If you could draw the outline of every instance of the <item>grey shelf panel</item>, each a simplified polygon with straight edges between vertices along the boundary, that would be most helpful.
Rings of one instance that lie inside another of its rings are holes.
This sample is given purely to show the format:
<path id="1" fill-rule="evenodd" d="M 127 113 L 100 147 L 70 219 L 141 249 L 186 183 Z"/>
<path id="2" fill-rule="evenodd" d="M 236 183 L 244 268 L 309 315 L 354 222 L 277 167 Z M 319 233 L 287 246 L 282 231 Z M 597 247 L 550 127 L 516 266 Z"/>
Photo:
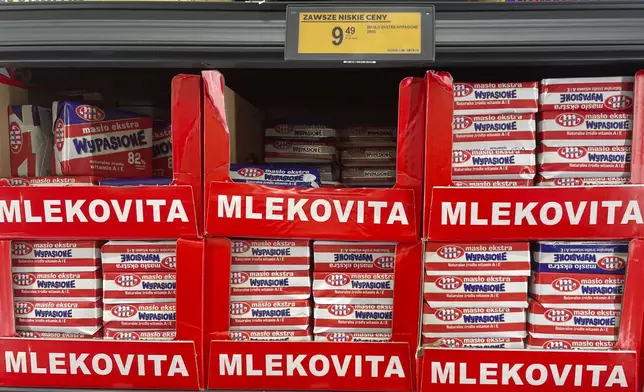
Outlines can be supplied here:
<path id="1" fill-rule="evenodd" d="M 288 63 L 283 60 L 285 4 L 222 4 L 168 3 L 124 4 L 71 3 L 53 6 L 21 5 L 0 6 L 0 63 L 18 66 L 151 66 L 196 67 L 286 67 L 293 66 L 332 67 L 343 65 L 335 63 Z M 436 6 L 436 66 L 467 64 L 491 64 L 607 62 L 644 61 L 644 2 L 632 0 L 628 3 L 612 4 L 526 5 L 458 3 Z M 397 64 L 381 63 L 377 66 L 401 66 Z"/>

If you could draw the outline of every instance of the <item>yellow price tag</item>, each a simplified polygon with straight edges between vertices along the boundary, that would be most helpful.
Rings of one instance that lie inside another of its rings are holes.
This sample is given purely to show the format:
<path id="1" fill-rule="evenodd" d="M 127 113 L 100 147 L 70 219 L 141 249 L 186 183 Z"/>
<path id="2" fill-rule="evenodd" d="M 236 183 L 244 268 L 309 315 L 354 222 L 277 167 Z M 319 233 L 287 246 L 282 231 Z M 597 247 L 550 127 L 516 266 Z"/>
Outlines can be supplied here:
<path id="1" fill-rule="evenodd" d="M 422 54 L 421 12 L 301 12 L 299 15 L 298 54 L 403 54 L 407 55 Z"/>

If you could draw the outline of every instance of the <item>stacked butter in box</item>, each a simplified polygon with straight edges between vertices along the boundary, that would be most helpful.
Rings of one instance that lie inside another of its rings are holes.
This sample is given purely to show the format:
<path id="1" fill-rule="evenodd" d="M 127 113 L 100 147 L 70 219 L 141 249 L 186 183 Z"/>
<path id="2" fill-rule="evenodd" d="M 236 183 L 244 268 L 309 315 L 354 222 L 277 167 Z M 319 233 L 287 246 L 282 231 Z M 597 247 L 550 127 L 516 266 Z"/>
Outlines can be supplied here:
<path id="1" fill-rule="evenodd" d="M 563 349 L 579 348 L 584 349 L 610 349 L 617 342 L 621 304 L 624 287 L 624 276 L 628 258 L 628 242 L 613 241 L 597 242 L 583 242 L 541 241 L 534 244 L 530 292 L 533 299 L 530 303 L 528 318 L 529 337 L 527 343 L 528 348 Z"/>
<path id="2" fill-rule="evenodd" d="M 314 254 L 314 268 L 313 293 L 315 305 L 314 316 L 314 332 L 316 341 L 348 342 L 353 341 L 386 342 L 391 338 L 393 315 L 393 300 L 395 253 L 396 243 L 365 242 L 315 241 L 313 246 Z"/>
<path id="3" fill-rule="evenodd" d="M 454 83 L 453 153 L 452 160 L 452 178 L 455 186 L 527 186 L 532 185 L 536 170 L 535 169 L 535 114 L 538 108 L 538 82 L 524 82 L 522 83 Z"/>
<path id="4" fill-rule="evenodd" d="M 482 243 L 460 244 L 436 243 L 428 242 L 425 251 L 424 304 L 422 333 L 424 345 L 443 347 L 523 348 L 523 339 L 526 335 L 526 316 L 525 309 L 528 305 L 527 291 L 530 272 L 530 248 L 528 242 L 512 243 Z"/>
<path id="5" fill-rule="evenodd" d="M 104 302 L 103 323 L 106 339 L 129 340 L 173 340 L 176 334 L 176 241 L 111 241 L 102 246 L 103 278 L 103 298 Z"/>
<path id="6" fill-rule="evenodd" d="M 310 251 L 309 240 L 241 239 L 231 240 L 230 318 L 229 335 L 232 340 L 271 341 L 312 341 L 310 325 L 311 309 Z"/>
<path id="7" fill-rule="evenodd" d="M 538 129 L 538 185 L 578 186 L 583 185 L 613 185 L 626 183 L 630 176 L 631 152 L 633 121 L 633 101 L 634 83 L 632 77 L 608 77 L 602 78 L 547 79 L 541 82 L 540 107 L 540 119 Z"/>
<path id="8" fill-rule="evenodd" d="M 264 160 L 267 164 L 271 164 L 274 169 L 276 167 L 287 170 L 313 169 L 313 172 L 306 172 L 309 174 L 313 173 L 319 175 L 318 181 L 324 184 L 337 182 L 338 178 L 333 166 L 337 161 L 338 152 L 336 147 L 337 133 L 336 129 L 321 125 L 301 125 L 281 124 L 265 129 L 265 137 Z"/>
<path id="9" fill-rule="evenodd" d="M 12 241 L 12 275 L 16 329 L 18 335 L 24 337 L 51 338 L 92 338 L 102 336 L 102 304 L 101 300 L 100 243 L 93 241 L 57 241 L 40 240 L 36 241 Z"/>
<path id="10" fill-rule="evenodd" d="M 392 127 L 375 127 L 362 126 L 347 128 L 340 131 L 340 156 L 342 168 L 342 183 L 347 186 L 354 187 L 390 187 L 394 185 L 396 180 L 396 156 L 397 152 L 396 139 L 396 130 Z"/>

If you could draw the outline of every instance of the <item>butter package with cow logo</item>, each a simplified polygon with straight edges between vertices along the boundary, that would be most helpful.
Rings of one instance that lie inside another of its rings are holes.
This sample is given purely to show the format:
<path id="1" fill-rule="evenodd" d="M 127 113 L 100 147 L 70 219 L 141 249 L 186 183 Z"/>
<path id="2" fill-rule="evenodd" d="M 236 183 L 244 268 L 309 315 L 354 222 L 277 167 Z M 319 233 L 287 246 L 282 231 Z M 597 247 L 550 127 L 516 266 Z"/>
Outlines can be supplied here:
<path id="1" fill-rule="evenodd" d="M 348 342 L 387 342 L 391 340 L 391 333 L 381 333 L 365 332 L 359 331 L 361 332 L 335 332 L 315 333 L 314 341 L 331 342 L 337 343 Z"/>
<path id="2" fill-rule="evenodd" d="M 246 301 L 232 301 L 230 304 L 230 331 L 247 331 L 251 330 L 270 331 L 297 330 L 306 330 L 309 328 L 311 312 L 311 305 L 309 300 L 289 300 L 261 301 L 250 300 Z"/>
<path id="3" fill-rule="evenodd" d="M 566 272 L 620 275 L 625 273 L 628 257 L 629 241 L 539 241 L 533 245 L 532 254 L 532 267 L 535 272 Z"/>
<path id="4" fill-rule="evenodd" d="M 300 140 L 266 139 L 264 150 L 264 159 L 266 163 L 331 163 L 335 161 L 337 156 L 337 150 L 334 143 L 326 141 Z"/>
<path id="5" fill-rule="evenodd" d="M 566 308 L 548 309 L 536 300 L 531 300 L 528 312 L 528 331 L 531 337 L 541 339 L 583 339 L 609 341 L 617 341 L 620 318 L 620 311 L 612 309 L 578 309 Z"/>
<path id="6" fill-rule="evenodd" d="M 157 303 L 174 302 L 176 297 L 176 272 L 105 272 L 103 278 L 103 299 L 106 304 L 133 303 Z"/>
<path id="7" fill-rule="evenodd" d="M 435 338 L 422 337 L 422 346 L 445 348 L 483 348 L 524 349 L 524 342 L 523 338 L 497 337 L 455 337 L 449 338 L 433 337 Z"/>
<path id="8" fill-rule="evenodd" d="M 325 305 L 339 304 L 358 305 L 393 305 L 394 273 L 378 272 L 314 272 L 313 289 L 313 294 L 316 304 Z"/>
<path id="9" fill-rule="evenodd" d="M 231 239 L 231 270 L 237 272 L 252 271 L 302 270 L 307 272 L 310 268 L 310 242 L 306 240 L 253 239 Z"/>
<path id="10" fill-rule="evenodd" d="M 99 271 L 88 271 L 84 272 L 18 272 L 12 274 L 12 281 L 13 285 L 14 299 L 21 300 L 56 300 L 93 301 L 101 298 L 101 276 Z"/>
<path id="11" fill-rule="evenodd" d="M 279 124 L 265 129 L 265 138 L 276 138 L 300 140 L 324 140 L 337 138 L 337 130 L 326 125 L 308 124 Z"/>
<path id="12" fill-rule="evenodd" d="M 555 338 L 537 338 L 530 335 L 526 340 L 526 349 L 533 349 L 558 350 L 611 350 L 615 345 L 615 341 L 611 341 L 594 339 L 573 339 L 567 338 L 568 339 Z"/>
<path id="13" fill-rule="evenodd" d="M 62 333 L 72 333 L 93 336 L 102 328 L 102 301 L 51 300 L 46 300 L 28 301 L 14 300 L 14 309 L 16 328 L 17 331 Z"/>
<path id="14" fill-rule="evenodd" d="M 561 178 L 630 177 L 631 167 L 631 146 L 584 146 L 550 147 L 541 144 L 538 148 L 537 167 L 541 176 L 546 179 Z"/>
<path id="15" fill-rule="evenodd" d="M 47 176 L 51 174 L 51 163 L 53 147 L 53 136 L 51 130 L 51 111 L 41 107 L 30 105 L 8 106 L 11 175 L 22 177 L 32 177 Z"/>
<path id="16" fill-rule="evenodd" d="M 299 342 L 304 341 L 313 341 L 311 328 L 304 330 L 246 330 L 248 331 L 239 330 L 229 331 L 228 336 L 230 340 L 235 341 L 287 341 L 291 342 L 295 341 Z"/>
<path id="17" fill-rule="evenodd" d="M 535 185 L 540 186 L 553 186 L 564 187 L 587 186 L 606 186 L 623 185 L 628 183 L 630 179 L 629 177 L 598 177 L 584 178 L 580 177 L 564 178 L 553 178 L 547 179 L 540 175 L 537 175 Z"/>
<path id="18" fill-rule="evenodd" d="M 557 111 L 620 111 L 633 110 L 634 77 L 595 77 L 593 78 L 575 78 L 545 79 L 541 81 L 541 89 L 539 97 L 539 108 L 540 112 Z"/>
<path id="19" fill-rule="evenodd" d="M 465 116 L 467 115 L 455 115 L 453 119 L 452 134 L 453 150 L 462 150 L 487 149 L 491 150 L 502 149 L 525 149 L 532 150 L 536 149 L 535 132 L 535 115 L 531 113 L 518 114 L 512 113 L 488 114 Z"/>
<path id="20" fill-rule="evenodd" d="M 151 118 L 137 114 L 102 108 L 92 105 L 63 101 L 54 103 L 53 107 L 54 125 L 54 167 L 56 175 L 85 176 L 95 176 L 113 178 L 147 178 L 152 176 L 152 152 L 153 138 Z"/>
<path id="21" fill-rule="evenodd" d="M 553 273 L 545 272 L 534 273 L 530 279 L 530 292 L 533 298 L 537 300 L 546 308 L 595 309 L 620 309 L 624 290 L 624 282 L 625 278 L 623 274 L 608 274 L 574 273 L 562 272 Z"/>
<path id="22" fill-rule="evenodd" d="M 176 339 L 176 330 L 159 330 L 155 329 L 145 330 L 141 329 L 133 330 L 123 330 L 105 329 L 104 334 L 104 339 L 109 340 L 123 340 L 128 341 L 132 340 L 153 341 L 168 341 Z"/>
<path id="23" fill-rule="evenodd" d="M 311 292 L 309 271 L 305 270 L 279 270 L 275 271 L 232 271 L 230 280 L 231 292 L 230 298 L 234 301 L 259 300 L 304 300 L 310 298 Z"/>
<path id="24" fill-rule="evenodd" d="M 363 271 L 378 272 L 394 272 L 396 244 L 384 242 L 359 242 L 337 241 L 314 241 L 313 247 L 314 261 L 314 268 L 316 272 L 332 272 L 336 271 L 357 272 Z"/>
<path id="25" fill-rule="evenodd" d="M 87 241 L 71 240 L 67 241 L 57 240 L 17 240 L 12 242 L 11 249 L 12 271 L 15 273 L 32 272 L 89 272 L 98 270 L 101 266 L 101 258 L 100 251 L 101 243 L 97 241 Z"/>
<path id="26" fill-rule="evenodd" d="M 540 114 L 540 119 L 537 134 L 538 141 L 549 147 L 590 146 L 623 146 L 632 144 L 633 112 L 545 112 Z"/>
<path id="27" fill-rule="evenodd" d="M 539 82 L 514 82 L 510 83 L 453 83 L 454 99 L 454 115 L 477 114 L 522 113 L 536 113 L 538 109 L 539 87 Z"/>
<path id="28" fill-rule="evenodd" d="M 99 328 L 95 333 L 91 334 L 85 334 L 78 332 L 56 332 L 34 331 L 16 331 L 16 336 L 23 338 L 34 339 L 100 339 L 104 337 L 103 330 Z"/>
<path id="29" fill-rule="evenodd" d="M 231 164 L 229 174 L 232 181 L 242 183 L 251 183 L 263 185 L 276 186 L 311 188 L 317 188 L 321 187 L 320 173 L 317 169 L 313 168 L 288 167 L 272 165 L 265 165 Z"/>
<path id="30" fill-rule="evenodd" d="M 452 155 L 452 179 L 457 180 L 506 180 L 515 179 L 532 180 L 536 172 L 536 157 L 535 150 L 513 149 L 503 149 L 491 150 L 487 149 L 465 150 L 453 150 Z"/>
<path id="31" fill-rule="evenodd" d="M 526 318 L 525 309 L 518 308 L 434 308 L 425 303 L 423 309 L 423 318 L 422 335 L 429 338 L 436 337 L 489 337 L 524 338 L 526 334 Z"/>
<path id="32" fill-rule="evenodd" d="M 528 284 L 528 277 L 520 276 L 478 275 L 474 276 L 460 275 L 431 275 L 426 272 L 424 279 L 424 298 L 432 308 L 451 307 L 493 307 L 524 308 L 528 306 L 527 298 Z"/>
<path id="33" fill-rule="evenodd" d="M 427 242 L 425 246 L 425 274 L 439 276 L 447 274 L 481 276 L 486 275 L 519 276 L 530 276 L 530 244 L 526 242 L 492 243 L 447 243 Z"/>
<path id="34" fill-rule="evenodd" d="M 103 321 L 103 325 L 105 329 L 122 331 L 127 330 L 174 330 L 176 327 L 176 303 L 172 302 L 164 303 L 132 303 L 110 304 L 104 304 Z"/>
<path id="35" fill-rule="evenodd" d="M 41 186 L 52 187 L 81 186 L 90 186 L 98 184 L 100 178 L 88 176 L 45 176 L 43 177 L 12 177 L 0 178 L 0 186 Z"/>
<path id="36" fill-rule="evenodd" d="M 314 311 L 314 333 L 347 332 L 391 333 L 393 316 L 393 305 L 370 305 L 358 304 L 354 305 L 346 304 L 321 305 L 316 303 Z"/>
<path id="37" fill-rule="evenodd" d="M 109 241 L 103 245 L 101 249 L 102 267 L 104 272 L 124 272 L 128 271 L 137 272 L 172 272 L 176 271 L 176 241 Z"/>

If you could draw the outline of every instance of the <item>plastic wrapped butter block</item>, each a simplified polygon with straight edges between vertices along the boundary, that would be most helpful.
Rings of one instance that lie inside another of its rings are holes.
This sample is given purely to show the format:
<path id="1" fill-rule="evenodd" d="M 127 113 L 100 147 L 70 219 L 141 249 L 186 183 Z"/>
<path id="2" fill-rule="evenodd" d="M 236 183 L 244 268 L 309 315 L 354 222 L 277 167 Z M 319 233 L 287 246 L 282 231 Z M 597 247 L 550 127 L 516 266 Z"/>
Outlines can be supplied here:
<path id="1" fill-rule="evenodd" d="M 263 185 L 291 187 L 317 188 L 321 186 L 320 175 L 317 169 L 313 169 L 294 167 L 291 168 L 282 166 L 260 165 L 248 165 L 230 164 L 230 177 L 232 181 L 242 183 L 251 183 Z"/>
<path id="2" fill-rule="evenodd" d="M 634 77 L 597 77 L 595 78 L 577 78 L 545 79 L 541 81 L 541 88 L 539 100 L 540 111 L 544 112 L 551 111 L 621 111 L 632 110 L 633 104 Z"/>
<path id="3" fill-rule="evenodd" d="M 95 241 L 86 241 L 72 240 L 68 241 L 54 240 L 21 240 L 19 241 L 12 241 L 12 249 L 11 253 L 12 267 L 12 272 L 16 273 L 27 272 L 82 272 L 95 271 L 101 267 L 101 242 Z"/>

